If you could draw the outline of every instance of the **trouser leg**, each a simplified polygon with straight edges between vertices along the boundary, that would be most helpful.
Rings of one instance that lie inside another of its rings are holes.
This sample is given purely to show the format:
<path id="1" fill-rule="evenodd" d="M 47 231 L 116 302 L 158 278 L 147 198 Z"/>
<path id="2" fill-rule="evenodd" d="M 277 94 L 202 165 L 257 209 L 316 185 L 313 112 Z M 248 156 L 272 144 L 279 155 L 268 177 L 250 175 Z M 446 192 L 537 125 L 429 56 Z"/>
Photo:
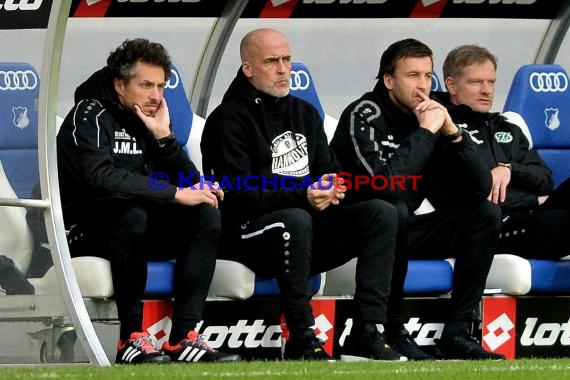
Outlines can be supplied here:
<path id="1" fill-rule="evenodd" d="M 500 226 L 500 209 L 488 202 L 483 202 L 473 209 L 468 217 L 468 222 L 458 233 L 454 247 L 457 252 L 454 269 L 454 284 L 451 297 L 452 305 L 452 319 L 469 321 L 473 320 L 473 314 L 478 308 L 485 286 L 486 280 L 494 257 Z"/>
<path id="2" fill-rule="evenodd" d="M 146 284 L 147 273 L 146 242 L 147 213 L 145 209 L 140 207 L 128 207 L 114 210 L 114 216 L 108 220 L 109 232 L 109 257 L 113 283 L 114 293 L 120 325 L 120 339 L 125 340 L 134 332 L 142 330 L 142 307 L 141 302 Z"/>
<path id="3" fill-rule="evenodd" d="M 396 240 L 396 244 L 394 265 L 392 275 L 391 290 L 388 302 L 388 323 L 398 327 L 406 321 L 406 315 L 404 305 L 404 285 L 408 267 L 408 252 L 407 248 L 408 230 L 408 221 L 409 213 L 408 208 L 404 202 L 395 203 L 397 215 L 398 229 Z"/>
<path id="4" fill-rule="evenodd" d="M 146 284 L 147 273 L 146 236 L 148 220 L 148 214 L 145 208 L 130 202 L 112 200 L 75 210 L 71 209 L 64 211 L 65 220 L 68 227 L 73 226 L 73 235 L 79 239 L 70 242 L 69 246 L 72 257 L 83 256 L 97 256 L 109 260 L 110 265 L 115 299 L 120 327 L 119 336 L 122 341 L 128 339 L 131 333 L 142 330 L 142 307 L 141 302 Z"/>
<path id="5" fill-rule="evenodd" d="M 153 253 L 151 258 L 156 260 L 175 258 L 174 289 L 174 300 L 172 320 L 172 327 L 169 338 L 170 344 L 175 344 L 184 339 L 190 330 L 194 330 L 197 324 L 202 318 L 205 303 L 214 272 L 218 245 L 218 240 L 221 228 L 219 210 L 204 204 L 191 207 L 179 206 L 157 209 L 149 229 L 152 240 L 149 244 Z"/>
<path id="6" fill-rule="evenodd" d="M 498 206 L 486 201 L 484 201 L 472 206 L 468 205 L 461 208 L 442 210 L 437 210 L 432 213 L 411 217 L 409 231 L 409 252 L 411 258 L 444 258 L 455 257 L 455 261 L 450 320 L 471 321 L 480 301 L 496 248 L 500 227 L 501 212 Z"/>
<path id="7" fill-rule="evenodd" d="M 225 254 L 227 258 L 241 262 L 258 274 L 276 278 L 280 289 L 280 298 L 287 325 L 292 335 L 300 335 L 314 325 L 314 319 L 310 302 L 312 295 L 310 284 L 310 277 L 312 257 L 313 225 L 313 220 L 310 214 L 303 209 L 291 208 L 266 214 L 246 224 L 225 243 L 225 247 L 232 247 L 232 252 Z"/>
<path id="8" fill-rule="evenodd" d="M 570 210 L 564 209 L 553 209 L 537 208 L 539 209 L 522 212 L 515 212 L 504 215 L 501 227 L 501 233 L 498 244 L 498 253 L 508 253 L 517 255 L 525 258 L 546 259 L 557 259 L 570 254 Z"/>
<path id="9" fill-rule="evenodd" d="M 370 200 L 340 207 L 330 207 L 316 217 L 315 248 L 313 264 L 313 273 L 321 273 L 339 266 L 353 258 L 357 257 L 356 274 L 355 279 L 356 283 L 354 299 L 355 304 L 354 317 L 355 321 L 381 323 L 386 323 L 387 303 L 394 264 L 394 254 L 397 230 L 396 211 L 393 205 L 381 200 Z"/>

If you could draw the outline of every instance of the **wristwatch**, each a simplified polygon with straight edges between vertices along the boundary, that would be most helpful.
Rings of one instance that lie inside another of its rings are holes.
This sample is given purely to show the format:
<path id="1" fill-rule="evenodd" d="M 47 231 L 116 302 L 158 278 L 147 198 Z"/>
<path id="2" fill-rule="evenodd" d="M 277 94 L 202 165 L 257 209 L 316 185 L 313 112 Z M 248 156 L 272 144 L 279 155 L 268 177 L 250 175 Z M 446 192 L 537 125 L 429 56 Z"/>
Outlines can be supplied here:
<path id="1" fill-rule="evenodd" d="M 498 165 L 496 166 L 500 166 L 505 167 L 512 171 L 512 164 L 510 163 L 504 163 L 500 162 L 496 164 Z"/>
<path id="2" fill-rule="evenodd" d="M 448 135 L 444 135 L 447 140 L 451 142 L 455 141 L 458 138 L 463 135 L 463 130 L 461 127 L 457 126 L 458 130 L 454 133 Z"/>
<path id="3" fill-rule="evenodd" d="M 175 135 L 173 131 L 171 131 L 169 135 L 161 138 L 157 139 L 159 146 L 163 146 L 175 139 L 176 136 Z"/>

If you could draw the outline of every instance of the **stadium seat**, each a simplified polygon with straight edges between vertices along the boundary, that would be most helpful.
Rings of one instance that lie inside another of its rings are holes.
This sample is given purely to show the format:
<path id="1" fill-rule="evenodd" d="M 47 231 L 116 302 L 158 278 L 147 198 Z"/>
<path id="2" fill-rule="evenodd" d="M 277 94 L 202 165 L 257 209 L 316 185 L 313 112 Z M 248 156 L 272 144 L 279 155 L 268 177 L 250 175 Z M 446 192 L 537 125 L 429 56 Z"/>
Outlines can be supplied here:
<path id="1" fill-rule="evenodd" d="M 493 262 L 486 281 L 485 294 L 501 294 L 517 296 L 526 294 L 530 291 L 532 282 L 531 273 L 531 265 L 529 261 L 521 257 L 510 254 L 495 254 Z"/>
<path id="2" fill-rule="evenodd" d="M 431 87 L 431 91 L 436 91 L 440 92 L 442 91 L 446 91 L 446 89 L 443 83 L 435 72 L 432 73 L 431 82 L 432 82 Z"/>
<path id="3" fill-rule="evenodd" d="M 519 68 L 514 77 L 504 107 L 504 114 L 513 123 L 520 126 L 527 135 L 532 146 L 537 151 L 553 172 L 555 187 L 570 176 L 570 96 L 570 91 L 568 75 L 562 66 L 554 64 L 528 64 Z M 530 293 L 570 293 L 570 260 L 528 260 L 530 264 L 531 278 Z"/>
<path id="4" fill-rule="evenodd" d="M 404 292 L 408 295 L 437 295 L 449 293 L 451 291 L 453 283 L 453 268 L 452 261 L 448 260 L 409 260 L 408 271 L 404 285 Z M 326 273 L 326 278 L 323 295 L 328 296 L 354 296 L 355 284 L 356 259 L 353 259 L 347 263 Z"/>
<path id="5" fill-rule="evenodd" d="M 38 132 L 38 105 L 40 82 L 39 77 L 35 69 L 29 63 L 9 62 L 0 62 L 0 197 L 28 199 L 32 197 L 32 189 L 39 179 L 37 144 Z M 26 208 L 0 207 L 0 220 L 2 220 L 2 234 L 0 234 L 0 254 L 9 258 L 20 272 L 26 274 L 32 260 L 33 242 L 31 233 L 26 221 Z"/>
<path id="6" fill-rule="evenodd" d="M 30 65 L 26 63 L 0 63 L 0 160 L 3 164 L 6 176 L 18 198 L 31 198 L 33 186 L 39 182 L 39 175 L 37 151 L 38 141 L 38 105 L 40 81 L 36 70 Z"/>
<path id="7" fill-rule="evenodd" d="M 291 75 L 291 83 L 290 94 L 311 103 L 317 110 L 322 118 L 325 132 L 329 142 L 332 138 L 338 122 L 337 120 L 325 112 L 318 95 L 313 79 L 309 70 L 305 64 L 299 62 L 295 62 L 292 64 Z"/>
<path id="8" fill-rule="evenodd" d="M 568 75 L 563 67 L 559 65 L 543 65 L 533 64 L 522 66 L 516 73 L 510 88 L 504 107 L 504 112 L 509 112 L 507 116 L 514 117 L 516 113 L 523 119 L 529 129 L 533 146 L 553 171 L 556 186 L 570 176 L 570 126 L 570 91 Z"/>

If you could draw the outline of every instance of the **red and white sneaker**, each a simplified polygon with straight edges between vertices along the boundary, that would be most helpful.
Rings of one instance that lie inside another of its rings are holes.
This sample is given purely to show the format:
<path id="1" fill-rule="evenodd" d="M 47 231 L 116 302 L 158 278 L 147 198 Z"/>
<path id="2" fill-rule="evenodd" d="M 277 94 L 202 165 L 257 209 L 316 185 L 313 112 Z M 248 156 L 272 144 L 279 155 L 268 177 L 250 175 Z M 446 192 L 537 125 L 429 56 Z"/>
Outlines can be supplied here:
<path id="1" fill-rule="evenodd" d="M 236 354 L 228 354 L 220 352 L 210 347 L 205 341 L 202 335 L 199 334 L 195 331 L 190 331 L 186 338 L 176 345 L 171 345 L 167 342 L 163 343 L 162 349 L 166 355 L 168 355 L 173 362 L 231 362 L 241 360 L 240 356 Z"/>
<path id="2" fill-rule="evenodd" d="M 165 355 L 156 348 L 148 333 L 146 332 L 133 332 L 126 341 L 118 343 L 115 364 L 128 364 L 151 363 L 167 363 L 171 361 L 169 356 Z"/>

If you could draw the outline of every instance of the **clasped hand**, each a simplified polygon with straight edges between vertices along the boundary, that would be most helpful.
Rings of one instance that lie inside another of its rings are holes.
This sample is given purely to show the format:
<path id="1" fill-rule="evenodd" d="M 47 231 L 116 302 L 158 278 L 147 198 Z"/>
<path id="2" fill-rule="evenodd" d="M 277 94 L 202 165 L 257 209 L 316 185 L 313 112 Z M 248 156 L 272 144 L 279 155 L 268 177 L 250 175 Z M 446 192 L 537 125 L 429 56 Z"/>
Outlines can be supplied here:
<path id="1" fill-rule="evenodd" d="M 338 205 L 343 198 L 344 200 L 346 188 L 343 183 L 343 179 L 335 173 L 330 173 L 322 176 L 319 181 L 313 183 L 312 186 L 307 189 L 307 198 L 311 206 L 315 209 L 321 211 L 325 209 L 330 205 Z"/>

